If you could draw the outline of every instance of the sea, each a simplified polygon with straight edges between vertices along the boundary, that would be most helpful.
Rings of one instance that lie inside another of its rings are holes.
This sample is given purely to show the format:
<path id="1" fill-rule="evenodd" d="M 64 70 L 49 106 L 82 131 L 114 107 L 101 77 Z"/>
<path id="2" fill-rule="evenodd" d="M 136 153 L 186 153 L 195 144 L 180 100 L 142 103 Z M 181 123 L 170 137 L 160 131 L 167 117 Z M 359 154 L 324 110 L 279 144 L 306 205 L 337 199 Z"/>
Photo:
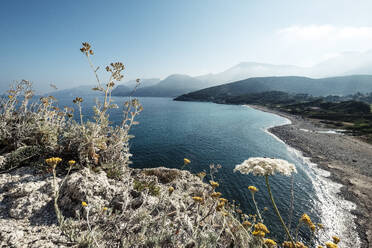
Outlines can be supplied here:
<path id="1" fill-rule="evenodd" d="M 264 177 L 245 175 L 233 171 L 236 165 L 251 157 L 260 157 L 281 158 L 295 164 L 297 172 L 292 178 L 281 175 L 270 176 L 270 183 L 276 203 L 285 222 L 290 225 L 293 234 L 303 213 L 307 213 L 315 223 L 322 223 L 325 227 L 314 236 L 309 229 L 303 226 L 299 230 L 299 234 L 305 242 L 312 240 L 312 246 L 331 240 L 331 236 L 336 235 L 342 239 L 338 247 L 360 247 L 360 242 L 352 213 L 356 206 L 352 203 L 343 199 L 339 194 L 341 185 L 334 182 L 329 179 L 330 174 L 311 162 L 298 151 L 288 146 L 278 138 L 267 131 L 271 127 L 290 123 L 289 120 L 277 115 L 253 109 L 247 106 L 218 104 L 206 102 L 187 102 L 175 101 L 171 98 L 161 98 L 144 97 L 138 98 L 144 109 L 136 119 L 140 123 L 132 128 L 131 134 L 135 136 L 130 142 L 130 150 L 133 155 L 131 168 L 150 168 L 162 166 L 170 168 L 181 168 L 184 157 L 192 161 L 184 168 L 193 173 L 198 173 L 203 171 L 207 173 L 206 181 L 210 180 L 210 164 L 218 164 L 222 166 L 214 176 L 220 185 L 218 189 L 230 202 L 234 202 L 245 214 L 252 214 L 256 213 L 248 186 L 253 185 L 259 189 L 255 197 L 264 219 L 264 223 L 269 227 L 271 233 L 267 236 L 281 243 L 285 237 L 285 233 L 273 209 L 266 187 Z M 94 116 L 92 108 L 95 103 L 95 96 L 89 95 L 83 97 L 83 113 L 85 122 Z M 118 125 L 122 118 L 122 106 L 117 109 L 110 111 L 110 120 L 113 125 Z M 72 95 L 59 96 L 58 106 L 72 106 Z M 114 102 L 120 106 L 129 98 L 123 97 L 113 97 Z M 291 211 L 291 192 L 294 198 L 293 215 Z"/>

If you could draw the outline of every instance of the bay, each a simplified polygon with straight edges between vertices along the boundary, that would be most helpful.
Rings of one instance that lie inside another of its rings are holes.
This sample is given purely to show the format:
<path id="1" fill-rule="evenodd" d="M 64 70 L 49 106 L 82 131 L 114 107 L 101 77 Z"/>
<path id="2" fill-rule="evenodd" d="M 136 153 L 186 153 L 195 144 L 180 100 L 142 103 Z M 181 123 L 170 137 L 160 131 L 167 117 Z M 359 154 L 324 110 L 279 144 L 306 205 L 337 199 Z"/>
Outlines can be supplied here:
<path id="1" fill-rule="evenodd" d="M 267 157 L 284 159 L 295 164 L 298 172 L 293 176 L 294 202 L 294 210 L 291 227 L 294 231 L 302 214 L 306 213 L 311 216 L 313 222 L 322 223 L 328 227 L 317 235 L 322 242 L 329 240 L 330 235 L 338 235 L 344 237 L 346 243 L 354 243 L 359 241 L 352 223 L 353 216 L 349 213 L 355 206 L 349 202 L 342 200 L 338 195 L 340 186 L 327 179 L 328 174 L 311 163 L 297 151 L 289 147 L 281 141 L 266 131 L 270 127 L 289 123 L 289 120 L 279 116 L 249 108 L 245 106 L 195 102 L 182 102 L 174 101 L 170 98 L 154 98 L 146 97 L 138 99 L 144 108 L 143 112 L 135 119 L 141 123 L 130 131 L 136 137 L 130 141 L 130 150 L 133 155 L 131 168 L 150 168 L 162 166 L 170 168 L 181 168 L 184 158 L 188 158 L 192 162 L 185 168 L 194 174 L 203 171 L 207 173 L 206 181 L 210 180 L 209 169 L 210 164 L 221 164 L 222 167 L 215 176 L 220 185 L 218 189 L 230 202 L 234 202 L 246 214 L 256 214 L 248 186 L 255 185 L 259 190 L 256 194 L 256 199 L 264 219 L 264 223 L 268 226 L 271 232 L 269 236 L 278 241 L 283 241 L 285 234 L 273 209 L 267 192 L 264 178 L 251 175 L 244 175 L 233 172 L 234 166 L 251 157 Z M 291 200 L 291 190 L 292 178 L 280 175 L 270 176 L 270 182 L 275 199 L 285 221 L 289 224 L 289 212 Z M 84 96 L 83 109 L 84 120 L 92 119 L 93 113 L 94 96 L 89 95 Z M 122 108 L 110 111 L 110 119 L 113 125 L 119 125 L 122 115 Z M 71 96 L 59 97 L 59 106 L 73 106 Z M 310 237 L 310 231 L 306 228 L 300 228 L 300 234 L 307 242 Z M 113 100 L 120 106 L 127 98 L 114 97 Z M 263 211 L 266 206 L 269 211 Z"/>

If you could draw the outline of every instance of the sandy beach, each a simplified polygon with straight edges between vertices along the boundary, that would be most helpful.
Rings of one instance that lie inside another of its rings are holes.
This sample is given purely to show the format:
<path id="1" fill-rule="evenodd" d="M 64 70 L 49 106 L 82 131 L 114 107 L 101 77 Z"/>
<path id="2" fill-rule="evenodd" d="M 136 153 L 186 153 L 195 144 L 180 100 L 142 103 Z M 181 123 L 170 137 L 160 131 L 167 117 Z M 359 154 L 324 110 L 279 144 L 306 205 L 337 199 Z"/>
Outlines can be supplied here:
<path id="1" fill-rule="evenodd" d="M 341 189 L 341 194 L 343 198 L 357 204 L 357 209 L 351 213 L 356 216 L 355 220 L 359 236 L 362 243 L 362 248 L 368 248 L 372 247 L 372 145 L 364 142 L 355 137 L 332 132 L 327 128 L 316 120 L 312 120 L 266 108 L 267 107 L 248 105 L 251 107 L 259 110 L 276 114 L 282 116 L 291 120 L 292 124 L 273 127 L 267 130 L 292 147 L 302 152 L 304 156 L 311 158 L 311 162 L 316 163 L 319 167 L 328 171 L 331 173 L 330 179 L 343 185 Z"/>

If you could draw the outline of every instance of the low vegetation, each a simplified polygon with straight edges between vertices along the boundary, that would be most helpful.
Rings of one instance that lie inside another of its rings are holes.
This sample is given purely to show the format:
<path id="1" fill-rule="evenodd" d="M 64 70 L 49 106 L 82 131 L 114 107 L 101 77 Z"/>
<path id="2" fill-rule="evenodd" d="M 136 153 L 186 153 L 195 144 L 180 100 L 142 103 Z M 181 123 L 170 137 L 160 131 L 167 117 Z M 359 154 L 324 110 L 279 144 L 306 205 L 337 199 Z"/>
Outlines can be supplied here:
<path id="1" fill-rule="evenodd" d="M 109 109 L 118 107 L 112 102 L 111 92 L 116 82 L 122 79 L 123 64 L 119 62 L 110 64 L 106 69 L 110 76 L 107 84 L 102 85 L 96 68 L 89 58 L 94 54 L 89 43 L 83 43 L 81 51 L 87 58 L 97 80 L 97 86 L 93 89 L 102 93 L 103 101 L 95 104 L 93 120 L 83 121 L 81 102 L 85 100 L 78 96 L 73 101 L 77 110 L 66 107 L 59 108 L 56 104 L 57 99 L 50 97 L 43 97 L 37 102 L 31 100 L 33 94 L 30 81 L 22 81 L 9 91 L 9 95 L 1 100 L 0 117 L 0 171 L 4 173 L 28 167 L 34 176 L 40 178 L 39 174 L 46 175 L 45 180 L 53 179 L 49 189 L 54 198 L 52 202 L 56 220 L 61 232 L 69 241 L 68 246 L 83 247 L 265 247 L 284 247 L 293 248 L 307 247 L 294 229 L 290 231 L 276 207 L 274 199 L 270 189 L 269 176 L 276 172 L 289 176 L 296 171 L 294 166 L 282 160 L 257 158 L 245 161 L 242 165 L 237 166 L 236 170 L 244 174 L 252 173 L 259 176 L 264 176 L 273 207 L 282 224 L 287 236 L 279 241 L 270 238 L 270 227 L 265 226 L 254 197 L 258 189 L 253 186 L 249 186 L 256 209 L 256 213 L 244 213 L 233 203 L 229 203 L 218 190 L 219 184 L 214 177 L 221 165 L 210 165 L 209 184 L 205 182 L 206 173 L 202 172 L 195 175 L 183 170 L 160 168 L 139 170 L 129 168 L 130 160 L 129 143 L 131 126 L 137 124 L 135 118 L 143 109 L 137 99 L 130 99 L 124 103 L 122 123 L 117 126 L 111 126 L 109 120 Z M 307 225 L 313 237 L 322 229 L 321 224 L 313 223 L 308 215 L 304 214 L 297 225 Z M 329 248 L 337 247 L 339 237 L 333 237 L 333 241 L 325 244 Z M 192 161 L 185 157 L 181 169 L 192 165 Z M 77 111 L 78 121 L 74 121 L 73 114 Z M 315 245 L 314 238 L 308 245 Z"/>

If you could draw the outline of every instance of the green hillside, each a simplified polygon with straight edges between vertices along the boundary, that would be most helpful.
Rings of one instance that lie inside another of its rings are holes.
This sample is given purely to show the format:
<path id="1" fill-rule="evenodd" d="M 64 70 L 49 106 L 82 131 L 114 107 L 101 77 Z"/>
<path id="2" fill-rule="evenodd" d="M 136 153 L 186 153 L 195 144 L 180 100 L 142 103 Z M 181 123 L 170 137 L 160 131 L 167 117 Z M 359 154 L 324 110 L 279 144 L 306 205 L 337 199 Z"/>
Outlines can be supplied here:
<path id="1" fill-rule="evenodd" d="M 200 101 L 225 102 L 229 97 L 240 96 L 246 94 L 259 93 L 269 91 L 279 91 L 291 93 L 298 93 L 309 94 L 315 96 L 338 95 L 344 95 L 353 94 L 359 92 L 365 93 L 368 92 L 372 92 L 372 75 L 351 75 L 353 76 L 335 77 L 329 78 L 315 79 L 304 77 L 289 76 L 287 77 L 262 77 L 252 78 L 218 86 L 208 88 L 182 95 L 176 98 L 175 100 L 188 101 Z"/>

